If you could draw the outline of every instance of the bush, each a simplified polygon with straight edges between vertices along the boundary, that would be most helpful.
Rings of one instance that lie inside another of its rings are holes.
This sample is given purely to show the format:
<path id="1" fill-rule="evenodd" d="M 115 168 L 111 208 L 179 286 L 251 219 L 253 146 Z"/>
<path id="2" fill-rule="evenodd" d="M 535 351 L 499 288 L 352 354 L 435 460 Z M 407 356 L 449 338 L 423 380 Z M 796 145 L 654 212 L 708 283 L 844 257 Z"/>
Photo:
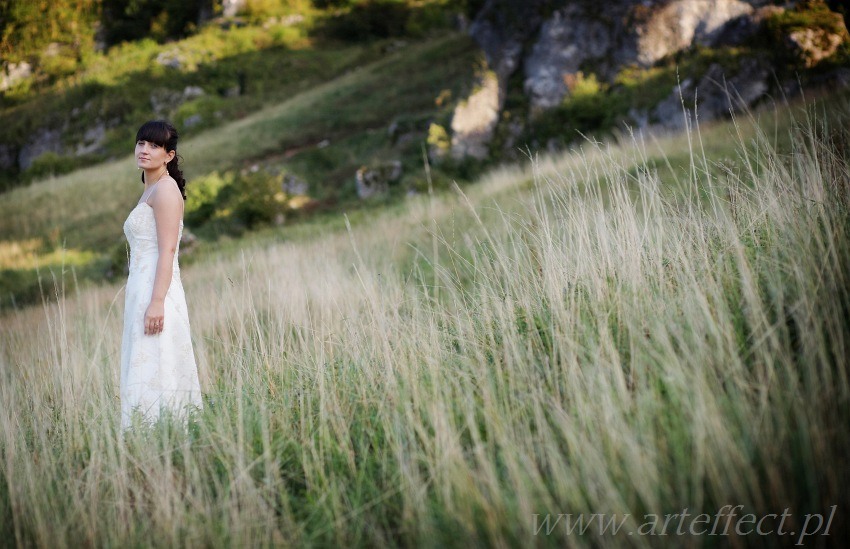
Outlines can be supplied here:
<path id="1" fill-rule="evenodd" d="M 272 175 L 264 171 L 258 171 L 240 176 L 227 189 L 227 203 L 235 220 L 249 229 L 261 224 L 265 224 L 275 222 L 283 215 L 286 208 L 286 196 L 282 190 L 282 177 Z"/>
<path id="2" fill-rule="evenodd" d="M 171 38 L 179 38 L 194 32 L 202 10 L 205 6 L 205 0 L 186 0 L 179 2 L 164 0 L 102 0 L 102 25 L 106 42 L 111 45 L 141 39 L 147 37 L 152 37 L 161 42 Z"/>
<path id="3" fill-rule="evenodd" d="M 410 14 L 410 8 L 403 3 L 387 0 L 370 0 L 349 6 L 348 10 L 329 17 L 318 26 L 317 33 L 328 38 L 344 41 L 360 41 L 396 37 L 405 35 Z"/>
<path id="4" fill-rule="evenodd" d="M 214 233 L 240 234 L 247 229 L 251 229 L 263 224 L 280 223 L 288 210 L 288 197 L 282 190 L 283 175 L 260 170 L 254 172 L 240 173 L 229 171 L 222 173 L 214 172 L 190 182 L 187 188 L 187 200 L 185 214 L 186 223 L 196 227 L 202 227 Z"/>
<path id="5" fill-rule="evenodd" d="M 185 222 L 194 226 L 200 226 L 209 220 L 216 211 L 219 195 L 222 189 L 233 183 L 234 177 L 232 172 L 221 174 L 216 171 L 187 183 L 187 199 L 185 207 Z"/>
<path id="6" fill-rule="evenodd" d="M 46 152 L 37 157 L 26 171 L 25 176 L 30 180 L 43 178 L 49 176 L 55 176 L 71 172 L 90 161 L 90 157 L 76 157 L 60 155 L 54 152 Z"/>

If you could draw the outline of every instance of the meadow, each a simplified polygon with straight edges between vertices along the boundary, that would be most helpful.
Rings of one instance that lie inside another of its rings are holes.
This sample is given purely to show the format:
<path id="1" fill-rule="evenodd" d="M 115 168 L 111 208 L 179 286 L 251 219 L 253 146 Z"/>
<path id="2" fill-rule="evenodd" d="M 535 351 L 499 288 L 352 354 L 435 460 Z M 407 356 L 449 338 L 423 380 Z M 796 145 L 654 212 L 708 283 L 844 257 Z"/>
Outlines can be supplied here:
<path id="1" fill-rule="evenodd" d="M 168 420 L 119 436 L 118 367 L 123 296 L 120 284 L 62 289 L 73 273 L 56 271 L 43 305 L 3 312 L 0 342 L 0 538 L 20 546 L 550 546 L 607 547 L 792 545 L 797 536 L 723 536 L 636 535 L 647 514 L 715 513 L 724 505 L 742 505 L 740 513 L 791 513 L 786 526 L 799 534 L 803 514 L 839 512 L 828 538 L 811 536 L 806 543 L 827 545 L 843 537 L 850 448 L 847 359 L 850 343 L 850 177 L 847 161 L 850 98 L 836 94 L 817 102 L 788 106 L 668 136 L 624 136 L 604 142 L 588 141 L 569 152 L 496 168 L 468 187 L 412 196 L 380 213 L 350 217 L 345 214 L 286 239 L 286 229 L 271 229 L 210 254 L 183 270 L 205 399 L 186 430 Z M 589 529 L 583 536 L 540 523 L 547 514 L 608 513 L 626 519 L 618 535 Z"/>

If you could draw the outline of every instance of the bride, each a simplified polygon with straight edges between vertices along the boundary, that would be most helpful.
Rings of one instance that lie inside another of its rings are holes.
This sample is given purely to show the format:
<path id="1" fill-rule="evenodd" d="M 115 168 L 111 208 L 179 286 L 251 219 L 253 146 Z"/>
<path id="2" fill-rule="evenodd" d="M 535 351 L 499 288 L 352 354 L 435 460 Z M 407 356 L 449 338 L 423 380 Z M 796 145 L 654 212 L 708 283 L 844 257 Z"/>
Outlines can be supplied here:
<path id="1" fill-rule="evenodd" d="M 178 253 L 185 198 L 185 180 L 178 165 L 176 150 L 178 137 L 176 129 L 166 121 L 147 121 L 137 132 L 135 150 L 136 165 L 143 171 L 144 192 L 124 223 L 124 231 L 130 246 L 129 276 L 126 286 L 120 374 L 121 425 L 123 432 L 138 421 L 152 423 L 165 411 L 185 421 L 190 407 L 202 408 L 201 391 L 191 338 L 187 306 L 180 276 Z"/>

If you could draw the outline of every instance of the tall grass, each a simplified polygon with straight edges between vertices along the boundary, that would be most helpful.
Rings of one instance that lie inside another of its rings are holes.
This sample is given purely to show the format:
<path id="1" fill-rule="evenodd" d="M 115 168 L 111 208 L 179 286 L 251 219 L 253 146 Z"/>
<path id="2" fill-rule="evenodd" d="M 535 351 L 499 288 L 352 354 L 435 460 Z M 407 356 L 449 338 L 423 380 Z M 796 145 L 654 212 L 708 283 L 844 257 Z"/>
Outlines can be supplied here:
<path id="1" fill-rule="evenodd" d="M 725 504 L 746 506 L 739 512 L 792 514 L 785 526 L 799 530 L 802 513 L 845 513 L 847 468 L 841 464 L 850 451 L 847 363 L 850 340 L 850 198 L 842 122 L 804 117 L 790 132 L 791 154 L 779 154 L 759 127 L 740 123 L 738 156 L 721 164 L 701 155 L 700 133 L 692 132 L 687 173 L 674 184 L 662 184 L 655 144 L 637 139 L 617 146 L 589 145 L 582 151 L 496 172 L 466 192 L 413 198 L 406 210 L 306 242 L 259 245 L 195 265 L 184 273 L 206 405 L 185 432 L 167 422 L 119 437 L 117 378 L 123 293 L 115 286 L 92 289 L 4 317 L 0 351 L 0 539 L 40 546 L 495 545 L 653 546 L 657 543 L 775 545 L 797 541 L 775 536 L 727 538 L 595 534 L 569 535 L 562 527 L 541 530 L 537 521 L 549 513 L 628 513 L 627 528 L 636 531 L 646 513 L 714 513 Z M 847 533 L 836 519 L 831 540 Z M 661 150 L 685 138 L 658 142 Z"/>

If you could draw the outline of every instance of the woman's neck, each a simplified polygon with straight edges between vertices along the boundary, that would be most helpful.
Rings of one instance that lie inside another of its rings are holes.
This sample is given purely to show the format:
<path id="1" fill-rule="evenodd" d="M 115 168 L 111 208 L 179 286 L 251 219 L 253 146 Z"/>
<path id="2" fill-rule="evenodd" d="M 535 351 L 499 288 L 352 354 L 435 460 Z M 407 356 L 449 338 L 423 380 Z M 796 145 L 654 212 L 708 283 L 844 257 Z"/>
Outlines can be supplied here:
<path id="1" fill-rule="evenodd" d="M 164 165 L 163 167 L 158 169 L 144 170 L 145 188 L 149 188 L 154 185 L 167 174 L 167 169 Z"/>

